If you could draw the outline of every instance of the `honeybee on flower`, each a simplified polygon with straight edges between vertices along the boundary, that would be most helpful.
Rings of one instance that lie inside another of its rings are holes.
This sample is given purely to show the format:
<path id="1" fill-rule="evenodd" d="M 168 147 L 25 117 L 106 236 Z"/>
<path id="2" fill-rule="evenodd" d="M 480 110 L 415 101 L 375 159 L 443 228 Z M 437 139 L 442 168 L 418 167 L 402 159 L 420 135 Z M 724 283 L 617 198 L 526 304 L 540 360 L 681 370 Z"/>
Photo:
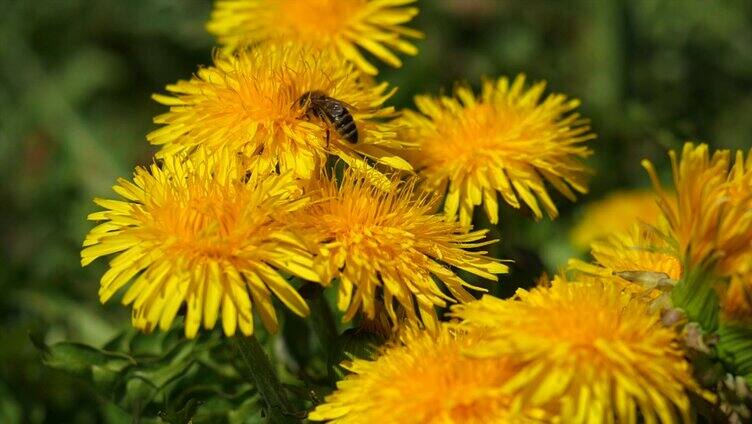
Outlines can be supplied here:
<path id="1" fill-rule="evenodd" d="M 170 95 L 154 94 L 155 100 L 170 107 L 169 111 L 156 117 L 154 121 L 163 126 L 146 136 L 150 142 L 161 147 L 156 157 L 165 157 L 177 154 L 190 154 L 199 145 L 211 151 L 224 148 L 239 152 L 246 157 L 249 170 L 263 175 L 273 171 L 292 172 L 296 177 L 310 178 L 318 173 L 326 163 L 328 155 L 335 155 L 353 168 L 374 169 L 371 162 L 401 170 L 410 170 L 411 166 L 395 152 L 408 146 L 397 138 L 395 125 L 386 120 L 394 115 L 394 109 L 383 104 L 393 93 L 386 83 L 376 84 L 350 65 L 327 53 L 317 53 L 309 49 L 286 44 L 265 44 L 230 55 L 215 54 L 213 66 L 201 68 L 195 76 L 166 87 Z M 354 106 L 348 113 L 358 131 L 358 143 L 353 144 L 337 131 L 331 132 L 331 123 L 309 118 L 311 99 L 301 103 L 307 93 L 323 92 L 327 97 Z M 379 172 L 369 172 L 381 185 L 388 184 L 388 179 Z"/>

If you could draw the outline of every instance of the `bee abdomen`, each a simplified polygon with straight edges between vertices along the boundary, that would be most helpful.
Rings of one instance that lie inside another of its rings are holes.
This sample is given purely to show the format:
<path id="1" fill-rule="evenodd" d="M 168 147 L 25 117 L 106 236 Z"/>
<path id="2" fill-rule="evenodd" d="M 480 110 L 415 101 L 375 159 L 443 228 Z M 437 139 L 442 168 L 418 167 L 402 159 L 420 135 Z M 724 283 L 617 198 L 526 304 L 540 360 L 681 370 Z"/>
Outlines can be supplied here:
<path id="1" fill-rule="evenodd" d="M 336 129 L 338 133 L 342 138 L 351 143 L 358 143 L 358 134 L 357 127 L 351 114 L 347 113 L 341 119 L 336 125 Z"/>

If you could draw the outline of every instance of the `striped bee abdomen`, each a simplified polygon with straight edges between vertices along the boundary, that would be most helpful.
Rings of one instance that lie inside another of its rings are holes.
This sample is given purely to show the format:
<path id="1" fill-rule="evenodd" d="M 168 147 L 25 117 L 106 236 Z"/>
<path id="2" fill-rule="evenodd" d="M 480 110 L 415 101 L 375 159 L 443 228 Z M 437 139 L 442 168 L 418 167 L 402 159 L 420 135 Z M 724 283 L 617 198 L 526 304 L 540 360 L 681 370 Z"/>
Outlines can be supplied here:
<path id="1" fill-rule="evenodd" d="M 351 113 L 347 108 L 345 103 L 328 96 L 321 91 L 310 91 L 305 93 L 298 99 L 297 104 L 306 108 L 306 114 L 310 116 L 314 116 L 324 121 L 343 139 L 353 144 L 359 142 L 359 135 L 356 123 Z"/>
<path id="2" fill-rule="evenodd" d="M 345 109 L 343 114 L 341 116 L 334 120 L 335 124 L 335 128 L 337 132 L 342 138 L 351 143 L 358 143 L 358 132 L 357 127 L 353 118 L 351 114 Z"/>

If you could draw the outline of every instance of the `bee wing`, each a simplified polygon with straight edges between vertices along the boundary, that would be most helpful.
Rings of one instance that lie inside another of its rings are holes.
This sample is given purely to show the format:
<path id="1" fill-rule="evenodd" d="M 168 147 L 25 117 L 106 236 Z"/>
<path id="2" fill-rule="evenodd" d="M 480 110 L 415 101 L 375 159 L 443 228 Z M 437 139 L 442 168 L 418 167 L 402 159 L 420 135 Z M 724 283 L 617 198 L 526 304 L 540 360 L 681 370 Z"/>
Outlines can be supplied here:
<path id="1" fill-rule="evenodd" d="M 345 102 L 341 101 L 342 104 L 346 106 L 351 113 L 356 114 L 354 113 L 362 114 L 372 112 L 378 109 L 371 106 L 359 107 L 353 105 Z"/>
<path id="2" fill-rule="evenodd" d="M 352 113 L 363 112 L 365 109 L 357 107 L 351 104 L 336 98 L 328 97 L 321 101 L 328 106 L 335 104 L 338 104 L 347 109 L 348 112 Z"/>
<path id="3" fill-rule="evenodd" d="M 360 112 L 361 110 L 361 108 L 355 107 L 355 106 L 344 101 L 338 100 L 339 102 L 340 103 L 348 109 L 351 113 L 354 112 Z"/>
<path id="4" fill-rule="evenodd" d="M 364 114 L 371 113 L 378 110 L 379 108 L 368 105 L 360 107 L 355 106 L 344 102 L 341 102 L 342 104 L 347 106 L 349 111 L 354 114 L 356 113 L 359 114 Z"/>

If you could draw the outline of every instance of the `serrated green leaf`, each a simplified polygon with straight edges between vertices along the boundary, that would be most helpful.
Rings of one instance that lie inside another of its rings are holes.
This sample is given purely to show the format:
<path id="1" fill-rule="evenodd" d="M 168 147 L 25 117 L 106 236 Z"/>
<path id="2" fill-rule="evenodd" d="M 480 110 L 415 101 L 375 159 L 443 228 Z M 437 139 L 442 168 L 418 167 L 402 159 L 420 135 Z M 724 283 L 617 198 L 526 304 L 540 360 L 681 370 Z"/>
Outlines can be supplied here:
<path id="1" fill-rule="evenodd" d="M 733 374 L 738 375 L 745 375 L 752 374 L 752 328 L 745 326 L 734 324 L 736 325 L 721 325 L 718 331 L 719 340 L 716 347 L 719 357 Z"/>
<path id="2" fill-rule="evenodd" d="M 37 347 L 42 351 L 44 364 L 51 368 L 68 372 L 90 381 L 101 389 L 111 389 L 117 382 L 119 373 L 129 366 L 135 365 L 135 360 L 131 357 L 122 353 L 106 351 L 80 343 L 63 342 L 48 346 L 36 337 L 32 339 Z"/>

